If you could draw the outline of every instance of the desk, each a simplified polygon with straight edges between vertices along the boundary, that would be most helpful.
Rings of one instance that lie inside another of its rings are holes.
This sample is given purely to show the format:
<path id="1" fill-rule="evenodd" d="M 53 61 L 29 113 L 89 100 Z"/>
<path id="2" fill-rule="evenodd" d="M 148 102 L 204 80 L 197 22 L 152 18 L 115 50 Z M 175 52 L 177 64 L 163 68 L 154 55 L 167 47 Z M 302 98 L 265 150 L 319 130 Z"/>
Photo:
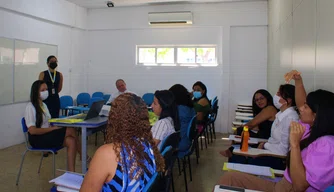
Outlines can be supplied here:
<path id="1" fill-rule="evenodd" d="M 233 154 L 238 155 L 253 157 L 268 156 L 276 157 L 281 158 L 286 158 L 286 156 L 284 155 L 277 154 L 268 150 L 255 148 L 250 148 L 249 147 L 248 152 L 243 152 L 239 149 L 235 149 L 233 150 Z"/>
<path id="2" fill-rule="evenodd" d="M 249 142 L 247 143 L 252 144 L 257 144 L 262 142 L 266 142 L 269 140 L 263 139 L 250 137 Z M 234 135 L 230 135 L 229 138 L 229 140 L 232 140 L 238 143 L 241 143 L 241 136 Z"/>
<path id="3" fill-rule="evenodd" d="M 237 187 L 227 187 L 231 189 L 222 189 L 221 190 L 220 185 L 215 185 L 214 192 L 236 192 L 240 191 L 247 192 L 260 192 L 258 191 L 252 190 L 239 188 Z"/>
<path id="4" fill-rule="evenodd" d="M 107 124 L 108 118 L 109 117 L 101 117 L 99 116 L 88 120 L 76 123 L 59 123 L 61 122 L 51 123 L 51 124 L 55 126 L 64 127 L 70 127 L 81 128 L 82 132 L 81 136 L 82 148 L 82 173 L 85 174 L 87 169 L 87 164 L 86 160 L 87 156 L 87 143 L 86 139 L 87 135 L 87 128 L 96 128 L 101 126 Z"/>

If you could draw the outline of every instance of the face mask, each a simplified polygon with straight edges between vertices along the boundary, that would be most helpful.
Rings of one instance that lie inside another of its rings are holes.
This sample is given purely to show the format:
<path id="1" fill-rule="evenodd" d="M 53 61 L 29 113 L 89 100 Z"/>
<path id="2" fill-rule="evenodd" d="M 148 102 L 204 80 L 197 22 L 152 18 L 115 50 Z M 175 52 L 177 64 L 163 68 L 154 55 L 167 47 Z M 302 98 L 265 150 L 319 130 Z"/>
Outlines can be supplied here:
<path id="1" fill-rule="evenodd" d="M 45 91 L 40 92 L 40 97 L 42 100 L 46 100 L 47 99 L 49 95 L 47 90 Z"/>
<path id="2" fill-rule="evenodd" d="M 279 96 L 275 95 L 274 94 L 273 100 L 274 106 L 278 109 L 280 109 L 281 108 L 283 104 L 282 104 L 279 102 L 280 98 Z"/>
<path id="3" fill-rule="evenodd" d="M 202 97 L 202 96 L 201 92 L 197 91 L 194 91 L 193 94 L 194 98 L 198 99 Z"/>
<path id="4" fill-rule="evenodd" d="M 55 69 L 57 66 L 57 62 L 53 62 L 49 64 L 49 66 L 51 69 Z"/>

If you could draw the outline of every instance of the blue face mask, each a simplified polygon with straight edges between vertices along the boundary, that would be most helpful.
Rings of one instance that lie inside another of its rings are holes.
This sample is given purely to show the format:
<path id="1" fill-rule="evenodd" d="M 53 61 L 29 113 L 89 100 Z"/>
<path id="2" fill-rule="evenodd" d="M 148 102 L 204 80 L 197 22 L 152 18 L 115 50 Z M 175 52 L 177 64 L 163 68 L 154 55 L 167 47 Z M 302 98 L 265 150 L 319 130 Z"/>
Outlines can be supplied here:
<path id="1" fill-rule="evenodd" d="M 194 91 L 193 94 L 194 98 L 197 99 L 201 98 L 202 96 L 201 92 L 199 91 Z"/>

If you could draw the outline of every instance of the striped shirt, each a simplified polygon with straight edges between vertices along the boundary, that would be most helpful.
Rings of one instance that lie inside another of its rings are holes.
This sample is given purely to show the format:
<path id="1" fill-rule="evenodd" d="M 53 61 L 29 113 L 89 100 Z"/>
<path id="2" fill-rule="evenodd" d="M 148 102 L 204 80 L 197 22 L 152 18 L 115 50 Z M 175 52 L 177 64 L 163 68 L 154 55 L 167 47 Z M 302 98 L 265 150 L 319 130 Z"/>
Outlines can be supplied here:
<path id="1" fill-rule="evenodd" d="M 160 149 L 160 146 L 162 142 L 166 137 L 175 132 L 174 124 L 172 119 L 171 117 L 168 117 L 161 119 L 154 124 L 151 130 L 153 138 L 161 141 L 158 146 L 158 149 Z"/>
<path id="2" fill-rule="evenodd" d="M 138 192 L 143 191 L 143 189 L 150 180 L 156 171 L 156 167 L 155 158 L 153 153 L 152 146 L 145 142 L 140 142 L 144 147 L 144 153 L 146 158 L 144 162 L 145 167 L 143 173 L 137 180 L 134 176 L 137 175 L 139 170 L 136 164 L 131 156 L 122 145 L 120 156 L 123 162 L 122 166 L 119 162 L 118 164 L 115 175 L 111 181 L 103 184 L 102 192 Z M 129 174 L 131 174 L 131 170 L 135 170 L 133 172 L 132 179 L 130 179 Z M 132 151 L 129 152 L 132 154 Z"/>

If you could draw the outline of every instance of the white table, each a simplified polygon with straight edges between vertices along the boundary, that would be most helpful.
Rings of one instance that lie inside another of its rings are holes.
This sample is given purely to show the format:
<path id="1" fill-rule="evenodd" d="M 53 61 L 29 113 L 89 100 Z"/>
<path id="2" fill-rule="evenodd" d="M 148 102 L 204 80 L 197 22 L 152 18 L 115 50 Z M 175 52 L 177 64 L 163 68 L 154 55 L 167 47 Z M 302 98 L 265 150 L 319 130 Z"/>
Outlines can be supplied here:
<path id="1" fill-rule="evenodd" d="M 70 127 L 81 128 L 82 134 L 81 133 L 82 140 L 81 138 L 82 146 L 82 173 L 85 174 L 87 169 L 87 143 L 86 139 L 87 135 L 87 129 L 92 129 L 97 128 L 103 125 L 107 124 L 108 118 L 109 117 L 101 117 L 99 116 L 94 118 L 80 122 L 76 123 L 63 123 L 57 122 L 51 123 L 52 125 L 62 127 Z"/>

